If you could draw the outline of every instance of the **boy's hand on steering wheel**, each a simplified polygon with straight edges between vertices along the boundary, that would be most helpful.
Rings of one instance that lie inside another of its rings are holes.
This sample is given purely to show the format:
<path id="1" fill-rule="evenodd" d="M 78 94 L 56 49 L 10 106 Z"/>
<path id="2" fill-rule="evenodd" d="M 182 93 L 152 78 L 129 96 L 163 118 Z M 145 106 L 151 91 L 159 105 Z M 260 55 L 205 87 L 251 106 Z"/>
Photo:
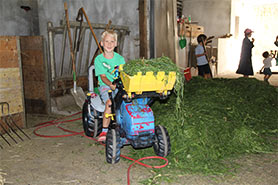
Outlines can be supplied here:
<path id="1" fill-rule="evenodd" d="M 112 84 L 108 86 L 113 90 L 117 89 L 116 88 L 116 84 Z"/>

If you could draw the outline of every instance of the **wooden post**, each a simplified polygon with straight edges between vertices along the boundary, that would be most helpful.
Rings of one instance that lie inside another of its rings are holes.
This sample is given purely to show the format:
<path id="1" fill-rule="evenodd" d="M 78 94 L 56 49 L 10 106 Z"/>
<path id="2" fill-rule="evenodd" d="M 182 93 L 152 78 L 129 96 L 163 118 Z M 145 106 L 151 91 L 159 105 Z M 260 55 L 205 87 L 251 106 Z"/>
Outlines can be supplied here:
<path id="1" fill-rule="evenodd" d="M 139 26 L 140 44 L 140 57 L 143 58 L 148 58 L 148 53 L 149 47 L 147 37 L 147 18 L 148 4 L 148 0 L 139 0 Z"/>

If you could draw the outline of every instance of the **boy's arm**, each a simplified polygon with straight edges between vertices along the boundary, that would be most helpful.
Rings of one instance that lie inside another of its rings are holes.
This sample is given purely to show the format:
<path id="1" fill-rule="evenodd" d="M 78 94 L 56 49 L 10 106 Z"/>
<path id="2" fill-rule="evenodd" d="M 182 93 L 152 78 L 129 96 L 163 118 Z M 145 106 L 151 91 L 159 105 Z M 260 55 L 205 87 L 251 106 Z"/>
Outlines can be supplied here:
<path id="1" fill-rule="evenodd" d="M 105 74 L 101 74 L 100 76 L 102 81 L 107 85 L 113 90 L 117 89 L 116 88 L 116 85 L 115 84 L 111 84 L 113 83 L 107 78 Z"/>
<path id="2" fill-rule="evenodd" d="M 264 59 L 263 61 L 263 65 L 259 72 L 263 72 L 262 71 L 264 68 Z"/>
<path id="3" fill-rule="evenodd" d="M 195 51 L 195 55 L 198 59 L 198 57 L 205 56 L 206 54 L 204 51 L 198 48 L 196 48 Z M 204 53 L 201 53 L 202 52 Z"/>
<path id="4" fill-rule="evenodd" d="M 197 58 L 203 56 L 207 55 L 206 54 L 205 52 L 201 54 L 195 54 Z"/>
<path id="5" fill-rule="evenodd" d="M 261 73 L 264 67 L 264 64 L 260 70 Z"/>

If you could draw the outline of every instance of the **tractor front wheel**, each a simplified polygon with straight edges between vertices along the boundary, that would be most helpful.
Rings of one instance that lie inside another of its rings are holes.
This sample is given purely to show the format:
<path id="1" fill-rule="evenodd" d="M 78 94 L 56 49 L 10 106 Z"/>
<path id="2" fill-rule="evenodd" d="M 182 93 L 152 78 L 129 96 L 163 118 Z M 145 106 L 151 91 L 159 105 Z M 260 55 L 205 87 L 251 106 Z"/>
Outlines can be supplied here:
<path id="1" fill-rule="evenodd" d="M 95 138 L 96 137 L 99 135 L 102 129 L 102 119 L 99 118 L 100 113 L 98 112 L 94 109 L 86 102 L 83 104 L 82 115 L 82 119 L 84 132 L 86 136 L 93 137 Z M 89 107 L 90 109 L 91 115 L 89 112 Z"/>
<path id="2" fill-rule="evenodd" d="M 160 125 L 159 125 L 155 127 L 155 141 L 153 145 L 154 150 L 157 156 L 165 157 L 169 155 L 171 149 L 170 138 L 168 132 L 166 128 Z"/>

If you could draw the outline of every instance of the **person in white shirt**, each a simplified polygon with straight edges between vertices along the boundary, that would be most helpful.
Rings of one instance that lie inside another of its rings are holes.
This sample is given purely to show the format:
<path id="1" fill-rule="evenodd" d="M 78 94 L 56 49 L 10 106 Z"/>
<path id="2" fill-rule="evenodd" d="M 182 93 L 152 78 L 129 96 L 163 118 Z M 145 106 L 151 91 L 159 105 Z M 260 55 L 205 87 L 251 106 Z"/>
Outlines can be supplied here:
<path id="1" fill-rule="evenodd" d="M 195 49 L 195 53 L 197 60 L 197 64 L 199 76 L 203 76 L 206 79 L 211 78 L 211 72 L 209 64 L 207 58 L 206 54 L 207 54 L 204 49 L 206 43 L 207 37 L 206 35 L 202 34 L 200 34 L 197 38 L 198 44 L 196 48 Z"/>
<path id="2" fill-rule="evenodd" d="M 263 69 L 264 67 L 263 74 L 265 75 L 264 77 L 264 81 L 268 83 L 269 83 L 268 81 L 270 77 L 272 74 L 271 69 L 270 69 L 272 66 L 271 62 L 273 58 L 270 56 L 269 52 L 265 51 L 266 52 L 262 52 L 264 53 L 262 54 L 264 58 L 263 63 L 264 64 Z"/>

